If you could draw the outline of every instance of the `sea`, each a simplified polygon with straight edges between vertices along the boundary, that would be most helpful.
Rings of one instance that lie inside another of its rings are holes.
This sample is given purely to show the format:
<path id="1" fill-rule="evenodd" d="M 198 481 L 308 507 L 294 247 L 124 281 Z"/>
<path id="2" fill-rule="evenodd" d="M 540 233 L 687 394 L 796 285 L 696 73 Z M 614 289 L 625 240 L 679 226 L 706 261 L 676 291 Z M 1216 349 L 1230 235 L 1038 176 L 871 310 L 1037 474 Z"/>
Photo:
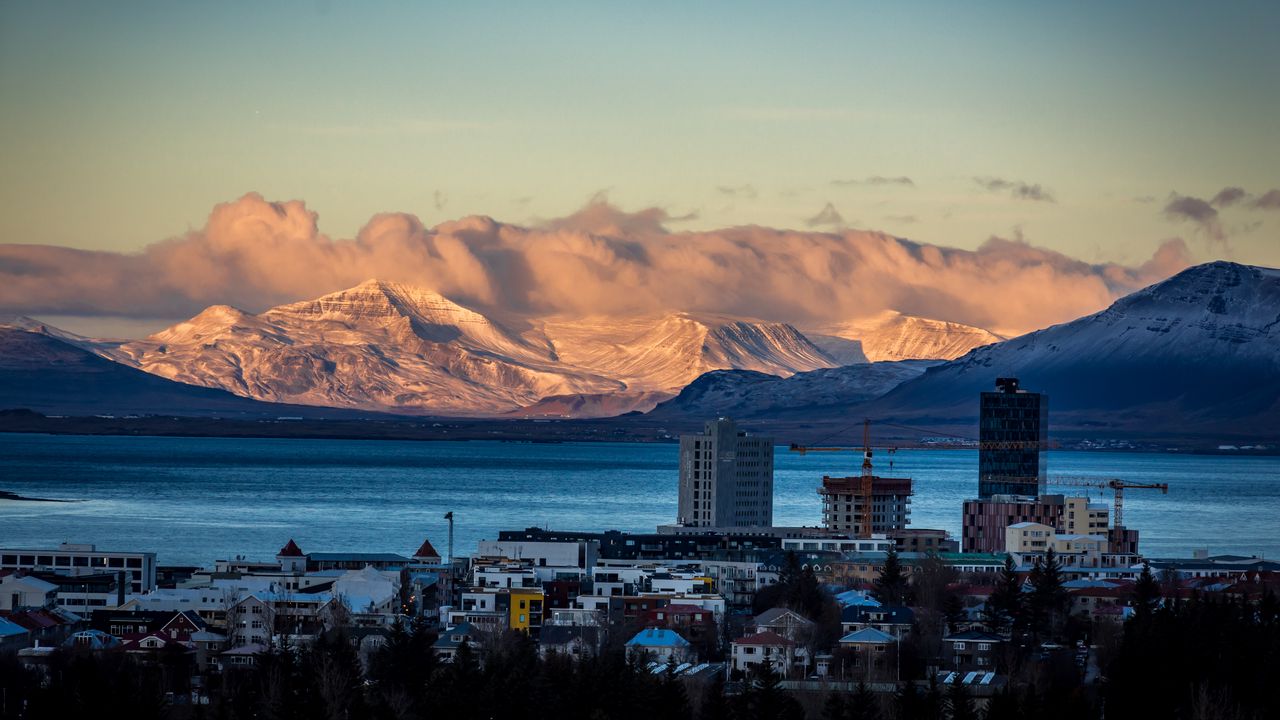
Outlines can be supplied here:
<path id="1" fill-rule="evenodd" d="M 159 565 L 207 565 L 224 558 L 270 559 L 291 537 L 306 551 L 392 552 L 410 556 L 426 538 L 446 554 L 449 511 L 455 516 L 455 555 L 472 553 L 480 539 L 496 539 L 499 530 L 538 527 L 565 530 L 651 532 L 676 516 L 678 448 L 675 444 L 474 442 L 66 436 L 0 433 L 0 491 L 70 502 L 0 501 L 0 548 L 44 548 L 67 542 L 95 544 L 99 549 L 156 552 Z M 1190 556 L 1194 550 L 1280 558 L 1280 457 L 1053 451 L 1047 457 L 1050 477 L 1068 482 L 1111 479 L 1168 483 L 1170 491 L 1128 490 L 1124 500 L 1126 526 L 1141 530 L 1141 550 L 1149 557 Z M 959 537 L 962 500 L 977 493 L 977 451 L 972 449 L 902 450 L 877 457 L 876 473 L 914 479 L 911 526 L 944 529 Z M 820 525 L 819 487 L 823 475 L 857 475 L 862 458 L 856 453 L 795 454 L 780 446 L 775 451 L 775 525 Z M 1054 485 L 1050 491 L 1091 495 L 1110 504 L 1113 491 Z"/>

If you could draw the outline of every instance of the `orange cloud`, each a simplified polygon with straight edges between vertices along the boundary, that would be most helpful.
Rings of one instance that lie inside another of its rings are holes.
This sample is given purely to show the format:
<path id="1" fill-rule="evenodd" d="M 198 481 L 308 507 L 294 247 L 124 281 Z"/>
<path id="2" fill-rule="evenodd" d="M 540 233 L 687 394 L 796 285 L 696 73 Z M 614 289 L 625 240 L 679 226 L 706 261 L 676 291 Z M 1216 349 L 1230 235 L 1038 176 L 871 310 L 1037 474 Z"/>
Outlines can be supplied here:
<path id="1" fill-rule="evenodd" d="M 485 217 L 468 217 L 427 229 L 414 215 L 394 213 L 375 215 L 354 239 L 331 239 L 319 231 L 317 215 L 299 201 L 276 203 L 253 194 L 215 207 L 204 229 L 150 245 L 137 254 L 83 251 L 51 246 L 0 244 L 0 308 L 8 312 L 135 316 L 189 315 L 218 302 L 255 310 L 348 287 L 372 277 L 423 285 L 478 308 L 519 315 L 576 314 L 631 315 L 666 310 L 724 313 L 805 324 L 861 317 L 887 309 L 1018 333 L 1099 310 L 1118 296 L 1164 278 L 1192 263 L 1183 241 L 1170 239 L 1142 265 L 1088 264 L 1024 242 L 994 238 L 975 251 L 927 245 L 869 231 L 805 232 L 750 226 L 703 232 L 670 232 L 662 225 L 668 216 L 659 208 L 627 213 L 599 199 L 573 215 L 532 227 L 504 224 Z"/>

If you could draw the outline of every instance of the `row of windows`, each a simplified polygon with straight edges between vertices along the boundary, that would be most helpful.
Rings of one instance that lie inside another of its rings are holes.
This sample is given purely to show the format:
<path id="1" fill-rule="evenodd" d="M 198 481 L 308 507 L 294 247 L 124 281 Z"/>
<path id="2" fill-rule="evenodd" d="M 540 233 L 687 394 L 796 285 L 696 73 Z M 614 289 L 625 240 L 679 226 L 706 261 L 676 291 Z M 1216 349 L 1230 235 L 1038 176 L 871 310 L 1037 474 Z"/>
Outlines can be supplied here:
<path id="1" fill-rule="evenodd" d="M 0 558 L 0 565 L 9 566 L 88 567 L 129 568 L 142 568 L 142 558 L 131 558 L 96 556 L 34 555 L 3 554 Z"/>

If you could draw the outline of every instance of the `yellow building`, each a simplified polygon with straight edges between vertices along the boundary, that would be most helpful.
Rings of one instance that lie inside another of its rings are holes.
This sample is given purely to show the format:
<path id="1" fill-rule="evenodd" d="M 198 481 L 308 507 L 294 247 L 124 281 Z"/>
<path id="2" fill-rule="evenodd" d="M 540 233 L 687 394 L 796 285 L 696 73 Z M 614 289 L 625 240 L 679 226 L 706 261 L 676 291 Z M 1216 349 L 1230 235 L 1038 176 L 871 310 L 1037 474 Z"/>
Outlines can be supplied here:
<path id="1" fill-rule="evenodd" d="M 509 611 L 508 626 L 512 629 L 528 633 L 541 627 L 542 623 L 545 597 L 541 589 L 525 588 L 511 588 L 507 593 L 509 597 L 508 607 Z"/>

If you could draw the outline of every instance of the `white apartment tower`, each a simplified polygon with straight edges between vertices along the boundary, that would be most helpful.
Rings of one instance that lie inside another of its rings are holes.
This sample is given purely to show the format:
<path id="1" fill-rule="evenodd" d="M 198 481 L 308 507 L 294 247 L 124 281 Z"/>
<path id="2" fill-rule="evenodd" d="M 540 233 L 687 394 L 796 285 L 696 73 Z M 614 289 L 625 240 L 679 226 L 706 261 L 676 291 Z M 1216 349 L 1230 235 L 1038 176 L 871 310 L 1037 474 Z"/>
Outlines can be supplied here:
<path id="1" fill-rule="evenodd" d="M 773 479 L 773 442 L 771 438 L 749 436 L 738 430 L 733 420 L 723 418 L 707 422 L 702 434 L 680 436 L 679 501 L 677 523 L 689 527 L 766 527 L 772 525 Z"/>

